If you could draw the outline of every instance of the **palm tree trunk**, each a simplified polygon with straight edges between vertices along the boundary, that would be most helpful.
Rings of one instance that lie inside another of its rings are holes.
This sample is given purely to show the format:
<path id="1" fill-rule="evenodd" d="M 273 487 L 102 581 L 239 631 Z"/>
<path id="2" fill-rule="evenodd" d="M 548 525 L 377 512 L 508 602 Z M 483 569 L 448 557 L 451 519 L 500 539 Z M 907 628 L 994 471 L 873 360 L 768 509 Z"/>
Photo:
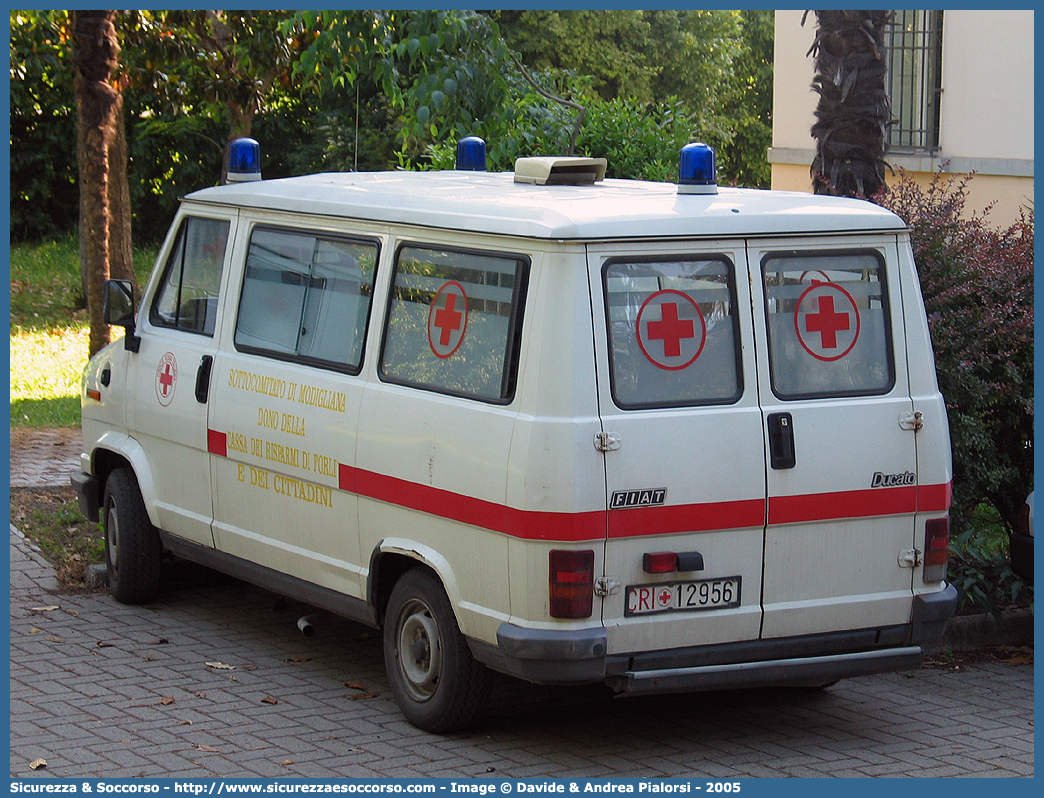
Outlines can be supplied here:
<path id="1" fill-rule="evenodd" d="M 816 11 L 817 31 L 815 41 L 809 51 L 815 57 L 815 75 L 812 87 L 820 96 L 811 133 L 817 142 L 816 153 L 811 169 L 814 193 L 870 198 L 885 186 L 887 128 L 891 121 L 890 101 L 886 84 L 885 31 L 892 11 Z"/>
<path id="2" fill-rule="evenodd" d="M 80 178 L 81 206 L 87 279 L 87 301 L 90 330 L 89 352 L 92 356 L 109 342 L 109 330 L 103 319 L 102 295 L 104 282 L 110 275 L 112 240 L 112 210 L 110 200 L 110 157 L 118 119 L 119 93 L 113 83 L 119 51 L 114 23 L 116 11 L 73 11 L 73 53 L 74 89 L 82 134 L 78 135 L 77 150 Z"/>

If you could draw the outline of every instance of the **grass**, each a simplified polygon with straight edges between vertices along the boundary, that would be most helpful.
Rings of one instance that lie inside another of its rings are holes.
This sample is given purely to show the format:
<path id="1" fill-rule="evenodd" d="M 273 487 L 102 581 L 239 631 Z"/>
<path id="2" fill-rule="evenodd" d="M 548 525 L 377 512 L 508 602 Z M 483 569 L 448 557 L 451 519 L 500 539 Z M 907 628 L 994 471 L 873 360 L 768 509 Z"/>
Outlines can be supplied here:
<path id="1" fill-rule="evenodd" d="M 80 511 L 75 497 L 70 488 L 11 488 L 11 521 L 40 548 L 41 553 L 55 568 L 59 583 L 66 589 L 81 589 L 86 587 L 85 576 L 87 565 L 105 562 L 104 541 L 98 524 L 90 522 Z"/>
<path id="2" fill-rule="evenodd" d="M 81 286 L 78 245 L 75 235 L 60 240 L 35 244 L 13 244 L 10 255 L 10 423 L 12 427 L 47 427 L 76 426 L 80 420 L 79 398 L 81 373 L 87 362 L 89 327 Z M 156 255 L 155 247 L 136 250 L 134 259 L 140 285 L 144 285 Z"/>

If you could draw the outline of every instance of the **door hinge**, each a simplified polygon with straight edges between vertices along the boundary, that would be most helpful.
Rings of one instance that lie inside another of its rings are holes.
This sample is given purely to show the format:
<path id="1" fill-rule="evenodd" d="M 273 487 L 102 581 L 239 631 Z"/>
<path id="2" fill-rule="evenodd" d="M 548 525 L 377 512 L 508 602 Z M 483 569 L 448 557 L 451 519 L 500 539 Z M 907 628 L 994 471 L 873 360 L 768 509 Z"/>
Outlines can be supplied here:
<path id="1" fill-rule="evenodd" d="M 920 565 L 921 559 L 920 560 L 921 551 L 916 549 L 908 549 L 900 552 L 898 558 L 898 563 L 901 568 L 914 568 Z"/>
<path id="2" fill-rule="evenodd" d="M 597 450 L 602 452 L 606 452 L 618 450 L 621 444 L 619 433 L 608 431 L 600 431 L 594 435 L 594 445 Z"/>
<path id="3" fill-rule="evenodd" d="M 594 584 L 594 594 L 599 597 L 603 597 L 617 593 L 620 588 L 620 584 L 614 580 L 606 576 L 596 577 Z"/>
<path id="4" fill-rule="evenodd" d="M 900 413 L 899 419 L 899 425 L 901 429 L 915 432 L 920 431 L 923 427 L 923 414 L 918 411 Z"/>

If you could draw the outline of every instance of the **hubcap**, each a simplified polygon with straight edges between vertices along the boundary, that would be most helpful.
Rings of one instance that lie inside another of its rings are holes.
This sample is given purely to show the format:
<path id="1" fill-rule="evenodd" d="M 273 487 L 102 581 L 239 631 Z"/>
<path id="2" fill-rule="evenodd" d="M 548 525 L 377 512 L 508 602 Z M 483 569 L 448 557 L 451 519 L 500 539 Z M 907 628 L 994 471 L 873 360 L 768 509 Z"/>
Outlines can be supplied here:
<path id="1" fill-rule="evenodd" d="M 118 517 L 115 506 L 111 506 L 108 511 L 106 527 L 106 541 L 109 565 L 114 576 L 118 573 L 119 562 L 118 529 Z"/>
<path id="2" fill-rule="evenodd" d="M 398 656 L 401 672 L 404 677 L 405 686 L 415 700 L 422 701 L 428 700 L 436 691 L 441 676 L 442 658 L 438 626 L 428 607 L 420 600 L 413 600 L 402 609 L 398 637 Z"/>

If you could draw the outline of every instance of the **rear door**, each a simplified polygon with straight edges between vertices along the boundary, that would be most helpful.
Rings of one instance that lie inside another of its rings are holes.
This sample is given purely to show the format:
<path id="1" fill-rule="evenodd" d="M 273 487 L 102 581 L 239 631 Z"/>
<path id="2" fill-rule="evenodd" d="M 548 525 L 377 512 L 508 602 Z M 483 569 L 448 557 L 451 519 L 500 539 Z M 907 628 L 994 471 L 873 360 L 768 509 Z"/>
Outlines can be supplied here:
<path id="1" fill-rule="evenodd" d="M 750 314 L 739 309 L 751 306 L 743 242 L 722 242 L 589 246 L 588 261 L 594 308 L 596 354 L 600 372 L 598 391 L 605 457 L 608 521 L 604 574 L 611 580 L 601 608 L 610 654 L 756 639 L 760 633 L 765 489 L 764 437 L 757 393 Z"/>
<path id="2" fill-rule="evenodd" d="M 763 575 L 764 638 L 770 638 L 908 623 L 910 610 L 917 465 L 897 268 L 895 237 L 837 238 L 796 245 L 793 239 L 751 242 L 749 251 L 756 323 L 758 376 L 767 442 L 768 506 Z"/>

